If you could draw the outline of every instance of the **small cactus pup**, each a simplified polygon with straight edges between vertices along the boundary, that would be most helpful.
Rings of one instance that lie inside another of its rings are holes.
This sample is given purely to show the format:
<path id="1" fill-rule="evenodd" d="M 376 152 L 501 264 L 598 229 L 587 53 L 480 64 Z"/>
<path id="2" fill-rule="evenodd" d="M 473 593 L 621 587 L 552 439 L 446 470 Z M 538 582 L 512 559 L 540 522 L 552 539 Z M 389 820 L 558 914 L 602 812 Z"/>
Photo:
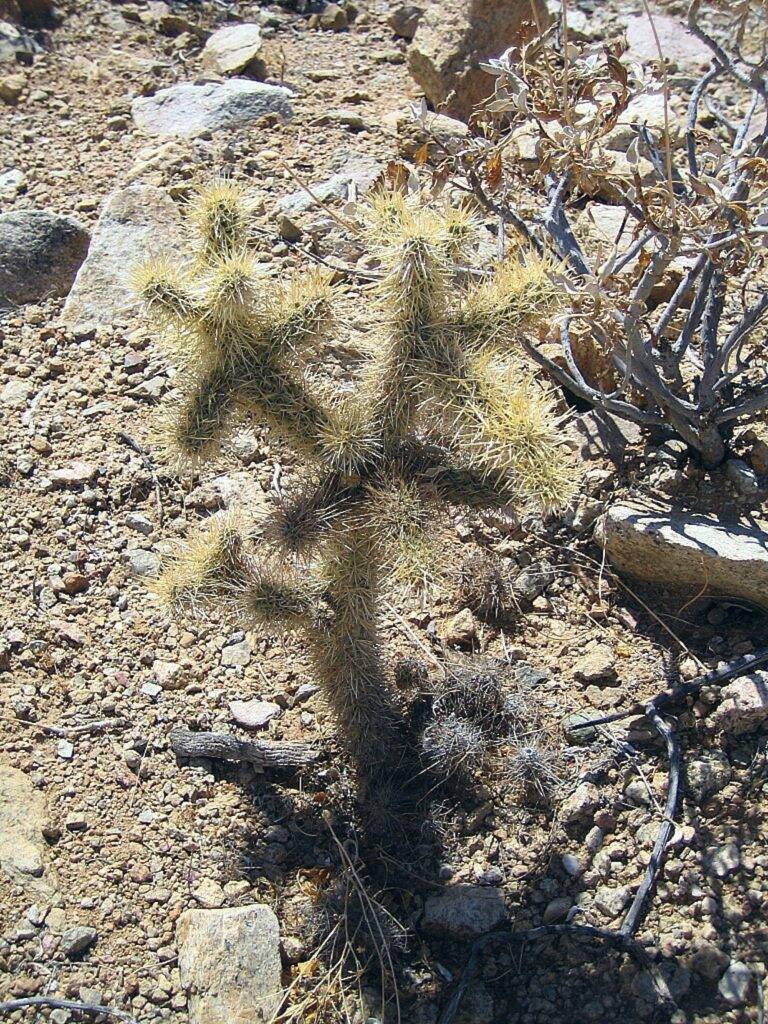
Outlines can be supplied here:
<path id="1" fill-rule="evenodd" d="M 401 709 L 383 657 L 377 614 L 382 593 L 422 572 L 421 561 L 441 554 L 434 540 L 437 513 L 528 503 L 546 512 L 570 498 L 573 473 L 563 448 L 553 401 L 516 356 L 520 336 L 543 333 L 560 307 L 563 295 L 545 261 L 522 249 L 469 287 L 461 287 L 457 264 L 467 264 L 475 253 L 479 227 L 467 212 L 383 191 L 367 207 L 367 241 L 384 269 L 373 295 L 378 313 L 369 352 L 352 388 L 333 390 L 309 366 L 333 337 L 332 309 L 337 291 L 326 274 L 315 269 L 283 281 L 257 282 L 249 229 L 249 202 L 238 186 L 226 180 L 201 189 L 188 208 L 190 250 L 173 261 L 150 261 L 137 273 L 136 286 L 175 363 L 180 394 L 164 436 L 174 456 L 195 462 L 210 460 L 223 436 L 244 418 L 267 427 L 276 445 L 291 448 L 302 467 L 301 481 L 289 497 L 278 500 L 265 529 L 266 539 L 255 549 L 237 518 L 214 519 L 168 562 L 156 589 L 172 611 L 229 605 L 248 623 L 302 633 L 340 734 L 359 767 L 370 771 L 391 761 L 401 734 Z"/>

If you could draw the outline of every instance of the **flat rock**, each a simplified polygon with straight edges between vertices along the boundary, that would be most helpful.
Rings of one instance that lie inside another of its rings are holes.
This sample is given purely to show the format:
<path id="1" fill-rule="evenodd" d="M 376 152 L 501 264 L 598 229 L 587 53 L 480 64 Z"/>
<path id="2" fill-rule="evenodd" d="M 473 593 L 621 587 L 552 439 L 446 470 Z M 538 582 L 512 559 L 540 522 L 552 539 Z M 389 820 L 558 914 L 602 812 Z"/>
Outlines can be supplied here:
<path id="1" fill-rule="evenodd" d="M 134 183 L 125 188 L 114 191 L 107 199 L 96 226 L 87 258 L 81 267 L 64 308 L 64 321 L 71 325 L 87 323 L 112 324 L 118 319 L 128 320 L 137 304 L 131 284 L 131 271 L 150 256 L 159 256 L 177 249 L 181 239 L 181 216 L 175 204 L 163 190 L 147 185 Z"/>
<path id="2" fill-rule="evenodd" d="M 421 925 L 424 931 L 459 938 L 474 937 L 497 926 L 507 919 L 507 911 L 502 894 L 499 889 L 493 887 L 465 885 L 461 884 L 448 887 L 443 893 L 428 897 L 425 903 Z"/>
<path id="3" fill-rule="evenodd" d="M 435 110 L 466 121 L 477 103 L 491 94 L 495 78 L 479 67 L 480 62 L 490 57 L 497 57 L 509 47 L 519 43 L 524 23 L 534 24 L 533 5 L 541 25 L 549 24 L 549 17 L 544 0 L 444 0 L 430 3 L 421 17 L 408 53 L 408 66 L 410 73 Z"/>
<path id="4" fill-rule="evenodd" d="M 55 890 L 55 875 L 47 860 L 47 846 L 43 834 L 46 821 L 46 806 L 44 796 L 33 787 L 31 780 L 24 772 L 0 763 L 0 870 L 13 882 L 27 891 L 36 895 L 50 897 Z"/>
<path id="5" fill-rule="evenodd" d="M 160 90 L 152 96 L 136 98 L 132 104 L 132 115 L 137 126 L 149 135 L 193 137 L 205 132 L 213 132 L 250 127 L 264 115 L 275 114 L 283 120 L 291 119 L 293 113 L 290 101 L 292 93 L 286 88 L 233 77 L 225 82 L 184 83 Z"/>
<path id="6" fill-rule="evenodd" d="M 311 184 L 312 196 L 306 190 L 300 190 L 281 198 L 276 204 L 277 214 L 294 215 L 304 212 L 315 206 L 317 200 L 324 202 L 333 199 L 346 200 L 352 191 L 361 194 L 369 190 L 381 173 L 384 165 L 367 154 L 351 152 L 347 156 L 338 171 L 322 182 Z"/>
<path id="7" fill-rule="evenodd" d="M 253 23 L 243 23 L 220 28 L 209 37 L 202 52 L 201 58 L 203 67 L 222 75 L 242 73 L 250 77 L 263 78 L 266 73 L 266 67 L 261 53 L 262 41 L 260 25 Z"/>
<path id="8" fill-rule="evenodd" d="M 177 928 L 179 968 L 182 985 L 188 990 L 189 1024 L 264 1024 L 271 1019 L 282 998 L 278 921 L 272 910 L 265 905 L 253 904 L 243 907 L 215 910 L 187 910 L 180 916 Z"/>
<path id="9" fill-rule="evenodd" d="M 618 504 L 608 510 L 597 526 L 596 535 L 605 548 L 609 560 L 621 571 L 640 579 L 673 587 L 700 591 L 703 587 L 735 597 L 739 597 L 768 608 L 768 533 L 752 526 L 724 524 L 713 517 L 703 515 L 656 512 L 626 504 Z"/>
<path id="10" fill-rule="evenodd" d="M 281 709 L 279 705 L 273 702 L 253 699 L 246 701 L 231 701 L 229 705 L 231 714 L 237 723 L 247 728 L 261 728 L 267 725 L 271 719 L 280 713 Z"/>
<path id="11" fill-rule="evenodd" d="M 75 489 L 83 487 L 95 480 L 99 469 L 95 464 L 80 460 L 75 460 L 67 465 L 50 471 L 50 478 L 53 488 L 68 489 Z"/>
<path id="12" fill-rule="evenodd" d="M 683 69 L 691 70 L 707 66 L 712 58 L 712 51 L 689 31 L 682 21 L 674 17 L 654 12 L 653 22 L 665 60 Z M 659 60 L 659 52 L 650 22 L 646 15 L 638 15 L 626 18 L 625 29 L 628 47 L 625 58 L 643 63 Z"/>
<path id="13" fill-rule="evenodd" d="M 68 294 L 88 251 L 90 236 L 87 230 L 75 220 L 44 210 L 20 210 L 0 214 L 0 307 L 13 306 Z"/>
<path id="14" fill-rule="evenodd" d="M 721 702 L 709 718 L 710 724 L 715 728 L 727 733 L 739 734 L 752 731 L 762 724 L 768 717 L 768 672 L 758 671 L 731 682 L 720 691 Z"/>

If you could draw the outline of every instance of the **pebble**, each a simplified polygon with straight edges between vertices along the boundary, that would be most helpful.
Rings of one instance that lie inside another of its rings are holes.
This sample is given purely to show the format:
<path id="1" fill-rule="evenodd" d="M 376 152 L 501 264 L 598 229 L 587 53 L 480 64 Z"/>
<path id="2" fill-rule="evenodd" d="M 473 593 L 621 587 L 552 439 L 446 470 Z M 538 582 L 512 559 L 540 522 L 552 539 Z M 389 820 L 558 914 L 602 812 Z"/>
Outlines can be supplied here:
<path id="1" fill-rule="evenodd" d="M 61 935 L 61 951 L 67 958 L 72 958 L 83 952 L 91 946 L 97 940 L 97 932 L 94 928 L 85 926 L 79 926 L 67 929 Z"/>
<path id="2" fill-rule="evenodd" d="M 61 739 L 57 744 L 57 755 L 61 758 L 68 760 L 72 758 L 74 753 L 74 746 L 69 740 Z"/>
<path id="3" fill-rule="evenodd" d="M 545 908 L 543 915 L 543 923 L 546 924 L 554 923 L 565 920 L 569 911 L 573 905 L 572 900 L 568 897 L 559 897 L 550 901 Z"/>
<path id="4" fill-rule="evenodd" d="M 723 974 L 718 984 L 718 990 L 723 999 L 731 1006 L 738 1006 L 743 1005 L 749 1001 L 754 983 L 754 974 L 748 965 L 739 961 L 733 961 Z"/>
<path id="5" fill-rule="evenodd" d="M 281 709 L 279 705 L 273 702 L 254 699 L 246 701 L 235 700 L 230 702 L 229 706 L 231 714 L 237 723 L 247 728 L 261 728 L 267 725 L 272 718 L 281 713 Z"/>
<path id="6" fill-rule="evenodd" d="M 238 642 L 227 645 L 222 649 L 221 656 L 221 664 L 225 667 L 247 667 L 250 662 L 251 656 L 251 645 L 247 638 Z"/>
<path id="7" fill-rule="evenodd" d="M 581 784 L 561 805 L 560 816 L 563 824 L 572 824 L 581 820 L 585 820 L 593 816 L 600 802 L 600 792 L 594 784 L 586 782 Z"/>
<path id="8" fill-rule="evenodd" d="M 130 569 L 135 576 L 142 577 L 150 577 L 154 576 L 158 573 L 160 565 L 160 560 L 159 556 L 150 550 L 140 548 L 136 548 L 127 552 L 127 558 Z"/>
<path id="9" fill-rule="evenodd" d="M 736 843 L 731 842 L 716 848 L 713 848 L 708 851 L 709 870 L 719 878 L 725 878 L 734 872 L 739 868 L 741 861 L 739 848 Z"/>

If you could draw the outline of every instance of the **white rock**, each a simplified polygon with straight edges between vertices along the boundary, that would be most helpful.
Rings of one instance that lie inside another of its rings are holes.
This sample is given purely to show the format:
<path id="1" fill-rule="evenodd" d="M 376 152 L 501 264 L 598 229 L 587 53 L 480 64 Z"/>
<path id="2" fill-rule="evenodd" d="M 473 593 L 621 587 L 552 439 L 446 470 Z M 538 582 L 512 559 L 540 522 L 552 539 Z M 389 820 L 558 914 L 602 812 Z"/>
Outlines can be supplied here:
<path id="1" fill-rule="evenodd" d="M 362 194 L 370 188 L 382 172 L 382 164 L 367 154 L 351 152 L 337 172 L 323 182 L 313 183 L 310 187 L 315 199 L 304 190 L 299 190 L 280 199 L 275 206 L 279 214 L 295 215 L 305 211 L 316 205 L 316 199 L 325 202 L 331 199 L 339 199 L 346 200 L 352 191 Z"/>
<path id="2" fill-rule="evenodd" d="M 754 976 L 748 965 L 739 961 L 733 961 L 723 974 L 718 984 L 718 990 L 723 999 L 731 1006 L 739 1006 L 745 1004 L 750 998 L 754 982 Z"/>
<path id="3" fill-rule="evenodd" d="M 133 574 L 140 577 L 150 577 L 156 575 L 160 566 L 160 557 L 155 553 L 145 549 L 138 548 L 127 551 L 127 558 L 129 566 Z"/>
<path id="4" fill-rule="evenodd" d="M 254 699 L 246 701 L 231 701 L 229 707 L 233 717 L 238 724 L 248 728 L 261 728 L 268 724 L 270 720 L 281 712 L 280 706 L 274 702 Z"/>
<path id="5" fill-rule="evenodd" d="M 54 488 L 71 489 L 82 487 L 92 482 L 96 477 L 98 470 L 96 465 L 82 460 L 75 460 L 67 466 L 52 470 L 49 478 Z"/>
<path id="6" fill-rule="evenodd" d="M 189 995 L 189 1024 L 264 1024 L 271 1019 L 282 998 L 278 921 L 271 909 L 264 905 L 254 904 L 240 908 L 217 910 L 188 910 L 180 916 L 177 928 L 180 978 Z"/>
<path id="7" fill-rule="evenodd" d="M 292 93 L 284 87 L 255 82 L 245 79 L 233 78 L 224 82 L 184 83 L 160 90 L 152 96 L 136 98 L 132 104 L 132 115 L 137 126 L 149 135 L 193 137 L 202 133 L 245 128 L 251 126 L 262 117 L 269 114 L 276 114 L 283 120 L 291 119 L 293 112 L 290 102 Z"/>
<path id="8" fill-rule="evenodd" d="M 160 256 L 177 250 L 181 240 L 181 219 L 179 211 L 167 193 L 152 186 L 135 183 L 125 188 L 114 191 L 107 199 L 96 226 L 87 258 L 80 269 L 64 308 L 64 321 L 75 326 L 83 323 L 112 324 L 118 319 L 127 321 L 138 304 L 131 283 L 131 271 L 150 256 Z"/>
<path id="9" fill-rule="evenodd" d="M 692 514 L 662 513 L 626 504 L 617 504 L 597 523 L 596 538 L 604 545 L 608 557 L 617 568 L 631 576 L 672 587 L 699 590 L 703 587 L 735 597 L 741 597 L 768 608 L 768 534 L 751 525 L 729 525 L 709 516 Z"/>
<path id="10" fill-rule="evenodd" d="M 740 865 L 740 853 L 739 848 L 736 843 L 731 842 L 712 849 L 708 851 L 709 870 L 718 877 L 722 879 L 727 877 L 738 869 Z"/>
<path id="11" fill-rule="evenodd" d="M 696 38 L 679 19 L 654 12 L 653 19 L 664 59 L 680 67 L 692 69 L 708 65 L 712 58 L 712 51 Z M 649 18 L 644 14 L 626 18 L 625 30 L 628 46 L 625 58 L 641 62 L 659 61 L 658 49 Z"/>
<path id="12" fill-rule="evenodd" d="M 156 659 L 152 666 L 152 672 L 159 685 L 165 690 L 175 690 L 182 689 L 185 683 L 182 666 L 177 662 L 160 659 Z"/>
<path id="13" fill-rule="evenodd" d="M 203 67 L 222 75 L 240 72 L 262 79 L 267 71 L 264 62 L 260 55 L 262 46 L 261 30 L 259 25 L 254 23 L 245 23 L 221 27 L 209 37 L 202 52 L 201 57 Z"/>
<path id="14" fill-rule="evenodd" d="M 226 667 L 245 667 L 250 663 L 251 651 L 251 646 L 249 640 L 245 639 L 228 645 L 222 649 L 221 658 L 221 664 Z"/>
<path id="15" fill-rule="evenodd" d="M 738 734 L 752 731 L 768 718 L 768 672 L 757 671 L 725 686 L 720 693 L 721 702 L 709 718 L 710 723 L 714 728 L 730 733 Z"/>
<path id="16" fill-rule="evenodd" d="M 502 894 L 499 889 L 486 886 L 454 885 L 447 888 L 441 894 L 428 897 L 425 903 L 421 927 L 427 932 L 447 935 L 459 938 L 475 936 L 493 928 L 507 919 L 507 911 Z"/>
<path id="17" fill-rule="evenodd" d="M 602 887 L 597 891 L 595 898 L 595 906 L 608 917 L 612 919 L 618 916 L 624 909 L 630 901 L 632 897 L 632 890 L 625 886 L 620 888 Z"/>

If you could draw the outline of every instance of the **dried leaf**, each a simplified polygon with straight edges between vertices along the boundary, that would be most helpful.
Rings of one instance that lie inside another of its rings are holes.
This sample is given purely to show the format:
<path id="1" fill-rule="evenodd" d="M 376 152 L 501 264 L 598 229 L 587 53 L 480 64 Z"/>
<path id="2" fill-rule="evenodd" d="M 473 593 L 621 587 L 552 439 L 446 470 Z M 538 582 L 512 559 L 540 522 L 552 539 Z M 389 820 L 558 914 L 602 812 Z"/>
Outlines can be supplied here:
<path id="1" fill-rule="evenodd" d="M 497 189 L 501 182 L 502 176 L 502 160 L 501 153 L 497 152 L 487 159 L 485 169 L 486 181 L 490 190 L 493 191 Z"/>
<path id="2" fill-rule="evenodd" d="M 387 164 L 386 171 L 386 176 L 392 188 L 395 190 L 404 192 L 407 188 L 410 173 L 408 167 L 403 163 L 399 161 L 391 161 Z"/>
<path id="3" fill-rule="evenodd" d="M 413 158 L 414 162 L 417 167 L 422 167 L 427 162 L 428 156 L 428 143 L 425 143 L 417 149 Z"/>

